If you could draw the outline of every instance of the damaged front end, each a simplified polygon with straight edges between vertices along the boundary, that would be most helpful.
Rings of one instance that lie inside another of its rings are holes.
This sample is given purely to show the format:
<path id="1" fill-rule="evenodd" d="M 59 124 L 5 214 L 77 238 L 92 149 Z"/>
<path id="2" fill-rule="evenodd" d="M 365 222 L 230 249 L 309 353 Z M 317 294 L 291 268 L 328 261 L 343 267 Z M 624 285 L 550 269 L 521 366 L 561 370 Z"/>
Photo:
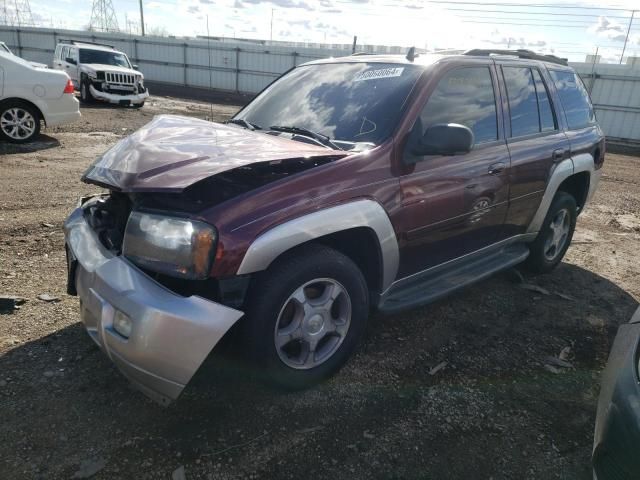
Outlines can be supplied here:
<path id="1" fill-rule="evenodd" d="M 204 360 L 229 329 L 244 314 L 241 310 L 249 277 L 210 278 L 211 267 L 216 258 L 218 230 L 198 215 L 203 210 L 290 176 L 341 158 L 335 151 L 199 120 L 176 117 L 157 117 L 152 123 L 122 141 L 97 160 L 85 173 L 83 181 L 109 188 L 109 193 L 84 199 L 65 222 L 66 247 L 69 263 L 68 293 L 79 295 L 82 320 L 89 334 L 126 376 L 146 394 L 164 404 L 176 399 Z"/>
<path id="2" fill-rule="evenodd" d="M 90 336 L 128 378 L 147 395 L 164 405 L 176 399 L 204 360 L 233 324 L 242 316 L 243 312 L 195 294 L 182 295 L 176 291 L 168 288 L 121 253 L 125 239 L 120 234 L 123 216 L 113 214 L 122 203 L 112 197 L 94 197 L 73 211 L 64 224 L 70 279 L 70 291 L 76 291 L 80 300 L 81 318 Z"/>

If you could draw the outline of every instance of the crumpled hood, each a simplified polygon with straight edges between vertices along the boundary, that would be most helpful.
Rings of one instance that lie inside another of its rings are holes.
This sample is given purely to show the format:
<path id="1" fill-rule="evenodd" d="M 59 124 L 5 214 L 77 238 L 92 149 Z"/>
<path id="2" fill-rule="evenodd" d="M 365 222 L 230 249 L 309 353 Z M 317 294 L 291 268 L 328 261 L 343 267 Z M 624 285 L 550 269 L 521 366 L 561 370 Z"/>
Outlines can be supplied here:
<path id="1" fill-rule="evenodd" d="M 263 133 L 255 132 L 234 126 L 218 124 L 198 119 L 172 115 L 160 115 L 131 135 L 119 142 L 95 161 L 84 174 L 83 181 L 125 192 L 155 191 L 180 192 L 198 181 L 225 171 L 260 162 L 271 162 L 297 158 L 309 158 L 345 156 L 348 152 L 341 152 Z"/>

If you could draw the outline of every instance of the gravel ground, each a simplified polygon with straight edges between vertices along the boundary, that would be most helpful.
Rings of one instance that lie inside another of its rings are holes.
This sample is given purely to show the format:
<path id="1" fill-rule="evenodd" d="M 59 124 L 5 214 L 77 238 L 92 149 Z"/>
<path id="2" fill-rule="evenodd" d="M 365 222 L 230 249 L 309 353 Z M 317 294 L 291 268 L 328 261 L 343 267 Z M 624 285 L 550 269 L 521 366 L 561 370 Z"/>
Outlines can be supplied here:
<path id="1" fill-rule="evenodd" d="M 176 403 L 164 409 L 133 390 L 84 332 L 79 322 L 77 298 L 65 295 L 66 272 L 61 225 L 79 195 L 97 190 L 78 181 L 83 171 L 99 153 L 162 111 L 223 120 L 238 108 L 154 97 L 140 110 L 103 107 L 83 108 L 79 123 L 46 131 L 37 144 L 21 148 L 0 144 L 0 294 L 21 296 L 27 301 L 13 314 L 0 316 L 0 476 L 4 479 L 32 478 L 169 479 L 221 478 L 332 478 L 591 479 L 589 463 L 599 378 L 617 326 L 629 319 L 640 298 L 640 158 L 608 154 L 601 185 L 593 204 L 579 219 L 576 235 L 564 263 L 551 275 L 524 278 L 524 286 L 513 272 L 504 273 L 432 305 L 391 316 L 374 315 L 359 351 L 338 376 L 313 390 L 284 394 L 261 387 L 227 356 L 214 355 Z M 572 364 L 571 368 L 549 365 L 549 357 L 561 357 Z M 36 298 L 45 293 L 59 299 L 51 303 Z"/>

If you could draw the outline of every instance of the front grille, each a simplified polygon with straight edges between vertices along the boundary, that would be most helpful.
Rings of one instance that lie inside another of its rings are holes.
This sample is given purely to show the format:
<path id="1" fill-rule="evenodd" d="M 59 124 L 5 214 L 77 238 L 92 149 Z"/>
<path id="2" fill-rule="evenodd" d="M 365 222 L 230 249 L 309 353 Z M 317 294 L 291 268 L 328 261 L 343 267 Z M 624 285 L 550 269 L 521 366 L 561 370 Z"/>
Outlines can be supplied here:
<path id="1" fill-rule="evenodd" d="M 106 82 L 110 84 L 116 85 L 129 86 L 135 86 L 135 75 L 129 74 L 120 73 L 112 72 L 106 72 L 105 74 Z"/>

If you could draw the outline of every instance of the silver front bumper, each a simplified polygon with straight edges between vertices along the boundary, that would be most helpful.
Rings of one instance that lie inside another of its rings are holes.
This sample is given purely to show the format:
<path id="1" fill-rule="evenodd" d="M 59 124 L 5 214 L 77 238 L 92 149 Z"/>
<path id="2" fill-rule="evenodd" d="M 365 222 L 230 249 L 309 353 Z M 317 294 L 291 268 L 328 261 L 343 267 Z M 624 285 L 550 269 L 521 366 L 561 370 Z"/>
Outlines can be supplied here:
<path id="1" fill-rule="evenodd" d="M 225 306 L 197 296 L 182 297 L 162 286 L 121 256 L 115 256 L 102 245 L 84 218 L 82 208 L 76 208 L 66 221 L 64 227 L 67 247 L 71 258 L 77 260 L 73 280 L 80 300 L 82 320 L 90 336 L 130 381 L 151 398 L 164 404 L 176 399 L 212 349 L 243 313 Z M 113 329 L 113 319 L 117 309 L 132 319 L 133 327 L 129 338 L 123 337 Z"/>
<path id="2" fill-rule="evenodd" d="M 149 96 L 148 89 L 144 93 L 134 94 L 116 94 L 104 92 L 97 90 L 91 84 L 89 88 L 92 96 L 98 100 L 105 101 L 111 103 L 118 104 L 123 101 L 128 101 L 132 104 L 140 104 L 144 102 Z"/>

